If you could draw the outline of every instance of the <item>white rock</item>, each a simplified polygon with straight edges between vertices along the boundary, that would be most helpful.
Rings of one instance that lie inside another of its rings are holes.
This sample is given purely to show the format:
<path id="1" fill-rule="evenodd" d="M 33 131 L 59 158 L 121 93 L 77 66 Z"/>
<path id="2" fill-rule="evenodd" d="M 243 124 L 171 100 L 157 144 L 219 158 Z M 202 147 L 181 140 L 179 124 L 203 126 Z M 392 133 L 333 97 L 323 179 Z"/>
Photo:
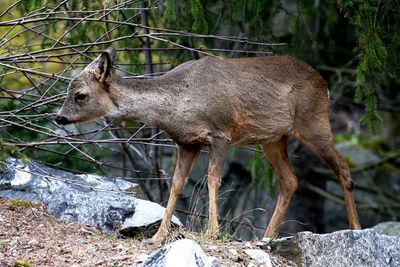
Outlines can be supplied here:
<path id="1" fill-rule="evenodd" d="M 228 251 L 231 255 L 236 256 L 238 255 L 238 252 L 234 249 L 229 249 Z"/>
<path id="2" fill-rule="evenodd" d="M 97 248 L 93 246 L 89 246 L 91 247 L 85 249 L 88 254 L 93 255 L 98 255 L 99 253 Z"/>
<path id="3" fill-rule="evenodd" d="M 129 249 L 122 244 L 119 244 L 116 248 L 116 250 L 121 251 L 119 252 L 126 251 Z"/>
<path id="4" fill-rule="evenodd" d="M 211 267 L 220 267 L 221 265 L 219 262 L 219 261 L 216 257 L 210 256 L 209 255 L 208 260 L 210 263 Z"/>
<path id="5" fill-rule="evenodd" d="M 23 185 L 27 183 L 31 180 L 32 175 L 28 172 L 30 171 L 28 166 L 25 166 L 22 170 L 18 169 L 15 169 L 15 171 L 14 178 L 10 181 L 12 186 L 16 186 Z"/>
<path id="6" fill-rule="evenodd" d="M 261 241 L 268 244 L 269 243 L 270 243 L 274 240 L 272 238 L 268 237 L 263 237 Z"/>
<path id="7" fill-rule="evenodd" d="M 186 239 L 182 239 L 170 244 L 163 247 L 157 251 L 151 254 L 147 260 L 143 263 L 142 267 L 194 267 L 198 266 L 205 267 L 215 267 L 219 266 L 218 261 L 213 257 L 207 257 L 205 253 L 197 243 L 192 240 Z"/>
<path id="8" fill-rule="evenodd" d="M 229 255 L 228 253 L 228 258 L 231 259 L 231 260 L 236 262 L 239 261 L 240 257 L 239 253 L 234 249 L 229 249 L 228 251 Z"/>
<path id="9" fill-rule="evenodd" d="M 165 208 L 160 205 L 156 203 L 141 199 L 137 199 L 137 204 L 135 209 L 135 213 L 129 218 L 125 219 L 124 223 L 123 223 L 121 231 L 124 229 L 132 227 L 142 227 L 157 222 L 163 218 L 165 212 Z M 180 226 L 183 226 L 177 217 L 173 216 L 172 218 L 172 222 Z"/>
<path id="10" fill-rule="evenodd" d="M 253 247 L 250 242 L 247 242 L 243 245 L 248 248 L 253 248 Z"/>
<path id="11" fill-rule="evenodd" d="M 38 245 L 39 242 L 35 239 L 33 239 L 29 241 L 28 244 L 29 245 L 34 246 Z"/>
<path id="12" fill-rule="evenodd" d="M 65 253 L 70 253 L 72 252 L 72 248 L 70 244 L 66 244 L 60 247 L 60 252 Z"/>
<path id="13" fill-rule="evenodd" d="M 141 254 L 139 255 L 135 258 L 134 263 L 141 263 L 145 261 L 146 261 L 149 256 L 148 254 Z"/>
<path id="14" fill-rule="evenodd" d="M 263 266 L 270 267 L 272 267 L 272 263 L 269 254 L 262 250 L 258 249 L 247 249 L 243 251 L 259 264 L 263 264 Z"/>
<path id="15" fill-rule="evenodd" d="M 92 231 L 90 231 L 82 227 L 81 226 L 80 230 L 82 234 L 90 236 L 94 236 L 97 234 Z"/>

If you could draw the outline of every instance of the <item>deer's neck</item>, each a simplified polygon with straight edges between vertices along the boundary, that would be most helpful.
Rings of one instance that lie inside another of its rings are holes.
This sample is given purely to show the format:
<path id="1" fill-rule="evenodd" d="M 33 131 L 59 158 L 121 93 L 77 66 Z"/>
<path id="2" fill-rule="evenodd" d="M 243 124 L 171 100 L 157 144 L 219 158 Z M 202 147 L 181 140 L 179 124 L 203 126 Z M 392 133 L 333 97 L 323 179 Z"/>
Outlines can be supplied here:
<path id="1" fill-rule="evenodd" d="M 140 79 L 135 80 L 125 79 L 115 75 L 112 78 L 110 91 L 112 100 L 115 106 L 115 110 L 111 116 L 113 117 L 137 120 L 154 126 L 161 127 L 168 121 L 172 111 L 170 109 L 177 105 L 177 93 L 182 83 L 177 79 L 165 79 L 162 77 L 139 80 Z"/>

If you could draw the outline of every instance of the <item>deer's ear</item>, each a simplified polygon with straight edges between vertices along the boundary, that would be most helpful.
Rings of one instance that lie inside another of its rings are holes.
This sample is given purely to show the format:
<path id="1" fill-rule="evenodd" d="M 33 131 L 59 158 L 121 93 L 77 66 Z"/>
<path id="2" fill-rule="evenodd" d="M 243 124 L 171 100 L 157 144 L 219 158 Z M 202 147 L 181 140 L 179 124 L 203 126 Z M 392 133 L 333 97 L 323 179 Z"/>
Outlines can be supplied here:
<path id="1" fill-rule="evenodd" d="M 105 81 L 110 74 L 111 73 L 111 69 L 115 60 L 115 49 L 111 47 L 105 51 L 98 57 L 89 65 L 86 68 L 93 73 L 96 79 L 101 83 Z"/>

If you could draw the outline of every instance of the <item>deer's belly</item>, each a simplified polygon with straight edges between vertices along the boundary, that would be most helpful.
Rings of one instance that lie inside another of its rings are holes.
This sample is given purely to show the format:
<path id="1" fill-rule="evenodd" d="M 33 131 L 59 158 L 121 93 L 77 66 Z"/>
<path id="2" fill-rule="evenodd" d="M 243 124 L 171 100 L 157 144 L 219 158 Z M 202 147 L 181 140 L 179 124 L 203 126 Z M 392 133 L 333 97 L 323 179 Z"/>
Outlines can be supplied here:
<path id="1" fill-rule="evenodd" d="M 282 114 L 279 116 L 271 116 L 270 114 L 262 116 L 258 116 L 255 118 L 250 116 L 246 117 L 236 117 L 230 129 L 230 136 L 232 145 L 247 145 L 267 143 L 272 142 L 278 140 L 282 136 L 292 131 L 293 125 L 293 118 L 290 113 L 286 113 L 284 117 Z"/>

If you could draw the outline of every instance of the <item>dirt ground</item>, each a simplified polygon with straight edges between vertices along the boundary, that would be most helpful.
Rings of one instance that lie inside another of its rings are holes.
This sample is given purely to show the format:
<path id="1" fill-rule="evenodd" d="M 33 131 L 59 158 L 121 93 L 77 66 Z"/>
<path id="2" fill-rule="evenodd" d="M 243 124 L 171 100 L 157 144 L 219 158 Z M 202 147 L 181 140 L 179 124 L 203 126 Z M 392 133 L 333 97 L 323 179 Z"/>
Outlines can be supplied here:
<path id="1" fill-rule="evenodd" d="M 137 266 L 150 254 L 162 246 L 130 238 L 119 238 L 114 235 L 107 235 L 102 233 L 96 228 L 76 223 L 57 222 L 42 204 L 4 199 L 0 198 L 0 266 L 78 266 L 107 266 L 112 267 Z M 194 238 L 208 255 L 216 257 L 222 266 L 258 266 L 249 256 L 244 253 L 244 249 L 257 248 L 257 242 L 247 242 L 228 240 L 206 240 L 200 237 Z M 283 258 L 271 254 L 271 259 L 274 266 L 294 266 Z"/>

